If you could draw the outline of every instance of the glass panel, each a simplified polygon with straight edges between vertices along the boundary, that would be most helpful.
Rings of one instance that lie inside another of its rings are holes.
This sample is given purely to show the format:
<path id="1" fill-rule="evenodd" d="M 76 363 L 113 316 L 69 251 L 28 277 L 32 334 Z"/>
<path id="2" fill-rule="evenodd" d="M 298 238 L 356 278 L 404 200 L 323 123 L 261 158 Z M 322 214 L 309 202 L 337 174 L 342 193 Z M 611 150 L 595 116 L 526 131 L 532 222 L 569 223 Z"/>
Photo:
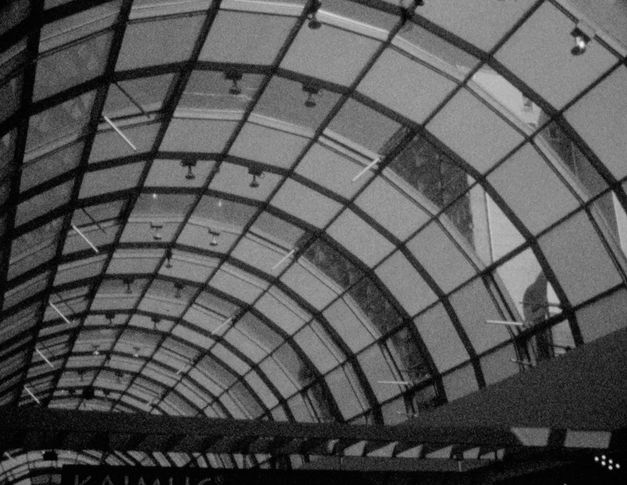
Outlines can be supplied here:
<path id="1" fill-rule="evenodd" d="M 282 61 L 281 66 L 290 70 L 345 86 L 351 85 L 376 51 L 379 45 L 378 41 L 343 29 L 335 28 L 329 25 L 324 25 L 324 35 L 320 35 L 316 29 L 301 28 Z"/>
<path id="2" fill-rule="evenodd" d="M 520 369 L 521 365 L 517 364 L 518 358 L 517 354 L 513 345 L 508 345 L 496 351 L 492 352 L 481 359 L 481 366 L 487 385 L 489 385 L 500 381 L 517 373 Z"/>
<path id="3" fill-rule="evenodd" d="M 469 88 L 476 92 L 495 108 L 517 119 L 517 126 L 528 132 L 536 128 L 545 122 L 547 118 L 546 114 L 534 103 L 517 88 L 501 75 L 485 64 L 472 76 L 472 80 L 469 84 Z"/>
<path id="4" fill-rule="evenodd" d="M 429 304 L 436 300 L 436 295 L 406 257 L 399 250 L 376 268 L 375 272 L 382 282 L 394 296 L 409 315 L 414 315 Z"/>
<path id="5" fill-rule="evenodd" d="M 389 142 L 401 127 L 401 125 L 375 110 L 366 106 L 350 97 L 345 103 L 329 125 L 327 130 L 337 133 L 345 137 L 349 140 L 377 153 L 384 154 L 384 148 L 389 148 Z"/>
<path id="6" fill-rule="evenodd" d="M 399 31 L 393 40 L 394 45 L 404 50 L 409 54 L 424 61 L 440 70 L 451 74 L 456 78 L 460 78 L 465 75 L 480 61 L 476 58 L 437 35 L 422 28 L 410 21 Z"/>
<path id="7" fill-rule="evenodd" d="M 52 141 L 57 140 L 72 134 L 76 134 L 85 129 L 90 114 L 95 92 L 88 92 L 54 107 L 30 117 L 26 149 L 27 153 L 28 152 Z"/>
<path id="8" fill-rule="evenodd" d="M 108 55 L 112 34 L 106 33 L 91 38 L 78 44 L 74 44 L 69 47 L 44 56 L 37 61 L 37 69 L 34 88 L 33 99 L 36 101 L 103 74 L 106 67 L 106 59 Z"/>
<path id="9" fill-rule="evenodd" d="M 39 155 L 32 152 L 30 156 L 25 158 L 24 164 L 22 168 L 22 175 L 20 189 L 22 192 L 64 173 L 68 172 L 78 166 L 83 148 L 83 143 L 76 143 Z"/>
<path id="10" fill-rule="evenodd" d="M 253 74 L 244 74 L 239 71 L 201 71 L 197 70 L 192 72 L 180 101 L 178 107 L 199 110 L 235 111 L 243 113 L 254 97 L 264 76 Z"/>
<path id="11" fill-rule="evenodd" d="M 414 323 L 420 335 L 436 366 L 441 373 L 455 366 L 468 359 L 468 353 L 463 344 L 456 329 L 442 304 L 439 304 L 428 310 L 414 319 Z"/>
<path id="12" fill-rule="evenodd" d="M 361 399 L 361 392 L 356 390 L 353 385 L 355 381 L 353 371 L 348 367 L 340 367 L 328 374 L 325 379 L 339 407 L 344 419 L 349 419 L 360 413 L 364 410 L 363 399 Z M 346 372 L 351 373 L 351 380 L 346 373 Z"/>
<path id="13" fill-rule="evenodd" d="M 10 180 L 7 176 L 12 172 L 14 167 L 11 164 L 14 158 L 15 146 L 15 142 L 17 131 L 15 130 L 7 133 L 0 137 L 0 181 L 5 184 L 0 189 L 0 204 L 4 203 L 9 194 L 10 186 Z"/>
<path id="14" fill-rule="evenodd" d="M 577 25 L 565 13 L 552 4 L 543 4 L 535 11 L 496 54 L 496 58 L 531 88 L 558 109 L 562 108 L 565 104 L 611 67 L 618 60 L 599 42 L 590 42 L 584 56 L 575 56 L 570 53 L 574 43 L 574 39 L 571 33 Z M 573 79 L 568 84 L 561 83 L 562 79 Z M 542 51 L 542 56 L 529 54 Z"/>
<path id="15" fill-rule="evenodd" d="M 496 325 L 488 324 L 488 320 L 504 320 L 503 314 L 495 302 L 492 294 L 484 283 L 483 278 L 477 278 L 451 296 L 450 301 L 475 351 L 479 354 L 491 348 L 512 337 L 510 332 L 511 328 L 504 325 Z"/>
<path id="16" fill-rule="evenodd" d="M 89 163 L 133 155 L 136 153 L 124 139 L 107 124 L 101 124 L 93 142 L 89 158 Z M 139 118 L 127 120 L 123 123 L 115 123 L 118 127 L 137 149 L 137 152 L 149 152 L 153 147 L 154 141 L 161 126 L 159 123 L 149 124 L 134 124 Z"/>
<path id="17" fill-rule="evenodd" d="M 127 27 L 116 67 L 116 71 L 127 69 L 133 69 L 152 65 L 186 61 L 191 53 L 201 26 L 205 16 L 192 16 L 168 18 L 163 20 L 130 23 Z"/>
<path id="18" fill-rule="evenodd" d="M 379 58 L 358 86 L 360 92 L 411 120 L 421 124 L 456 86 L 454 82 L 425 66 L 394 50 L 387 48 Z"/>
<path id="19" fill-rule="evenodd" d="M 627 151 L 627 139 L 624 135 L 627 130 L 627 122 L 624 115 L 627 109 L 627 99 L 624 95 L 624 88 L 627 83 L 627 68 L 619 67 L 566 112 L 566 118 L 592 149 L 616 178 L 621 178 L 627 175 L 627 166 L 624 155 Z"/>
<path id="20" fill-rule="evenodd" d="M 53 257 L 56 250 L 56 242 L 62 222 L 61 217 L 13 240 L 11 247 L 11 257 L 8 278 L 11 279 L 16 276 L 47 261 Z"/>
<path id="21" fill-rule="evenodd" d="M 316 191 L 308 188 L 303 185 L 288 178 L 281 187 L 272 200 L 272 205 L 316 227 L 323 228 L 340 209 L 340 204 Z"/>
<path id="22" fill-rule="evenodd" d="M 314 243 L 309 246 L 303 254 L 303 258 L 310 262 L 336 283 L 344 290 L 350 287 L 363 277 L 363 272 L 359 269 L 342 254 L 321 239 L 316 239 Z"/>
<path id="23" fill-rule="evenodd" d="M 16 0 L 14 1 L 8 1 L 1 6 L 0 7 L 0 34 L 3 34 L 18 24 L 28 16 L 30 9 L 30 2 L 27 0 Z"/>
<path id="24" fill-rule="evenodd" d="M 295 22 L 295 18 L 283 16 L 265 15 L 238 12 L 220 11 L 214 22 L 200 54 L 199 59 L 205 61 L 267 65 L 272 63 Z M 237 25 L 238 29 L 233 29 L 233 25 Z M 263 42 L 258 41 L 263 38 Z"/>
<path id="25" fill-rule="evenodd" d="M 369 278 L 364 278 L 356 285 L 349 290 L 348 293 L 352 299 L 361 309 L 368 320 L 376 329 L 381 336 L 385 334 L 402 323 L 402 317 L 390 300 L 378 287 L 374 281 Z"/>
<path id="26" fill-rule="evenodd" d="M 292 134 L 282 130 L 263 126 L 248 121 L 244 126 L 238 136 L 228 154 L 238 157 L 270 165 L 286 168 L 291 168 L 309 141 L 309 138 Z M 276 149 L 280 146 L 281 150 Z"/>
<path id="27" fill-rule="evenodd" d="M 332 326 L 334 330 L 344 342 L 344 344 L 354 352 L 358 352 L 374 341 L 373 334 L 375 331 L 360 313 L 358 308 L 349 300 L 348 302 L 343 299 L 340 299 L 326 309 L 323 313 L 324 318 L 326 318 Z"/>
<path id="28" fill-rule="evenodd" d="M 233 396 L 234 399 L 243 405 L 246 409 L 249 415 L 253 418 L 255 418 L 262 414 L 265 411 L 242 382 L 239 382 L 235 385 L 229 389 L 229 393 Z"/>
<path id="29" fill-rule="evenodd" d="M 337 365 L 339 361 L 334 353 L 329 349 L 327 345 L 310 326 L 304 328 L 294 336 L 295 343 L 299 345 L 304 352 L 314 364 L 320 373 L 325 373 Z M 318 331 L 322 331 L 320 328 Z"/>
<path id="30" fill-rule="evenodd" d="M 160 149 L 163 151 L 193 151 L 209 153 L 221 153 L 237 124 L 233 121 L 219 121 L 199 119 L 191 119 L 175 118 L 170 123 L 161 145 Z"/>
<path id="31" fill-rule="evenodd" d="M 381 350 L 378 345 L 372 345 L 357 356 L 357 360 L 368 380 L 379 402 L 386 400 L 400 393 L 406 385 L 400 383 L 409 381 L 400 380 L 394 375 Z"/>
<path id="32" fill-rule="evenodd" d="M 161 109 L 167 95 L 174 76 L 172 73 L 158 76 L 141 78 L 115 82 L 109 88 L 106 101 L 103 112 L 111 118 L 134 114 L 141 114 L 129 97 L 139 104 L 146 112 L 156 111 Z"/>
<path id="33" fill-rule="evenodd" d="M 574 305 L 594 296 L 622 282 L 613 261 L 592 225 L 585 212 L 580 212 L 538 240 L 542 249 L 568 297 Z"/>
<path id="34" fill-rule="evenodd" d="M 516 146 L 522 139 L 522 135 L 504 120 L 473 95 L 463 88 L 445 106 L 427 125 L 428 130 L 436 136 L 443 143 L 447 145 L 479 172 L 484 172 L 488 170 Z"/>
<path id="35" fill-rule="evenodd" d="M 255 107 L 254 113 L 301 126 L 308 127 L 315 131 L 338 101 L 340 96 L 335 93 L 323 90 L 318 86 L 292 81 L 275 75 L 270 82 Z"/>
<path id="36" fill-rule="evenodd" d="M 0 79 L 3 79 L 0 83 L 0 122 L 4 121 L 12 115 L 19 108 L 22 89 L 22 74 L 13 76 L 7 80 L 2 76 L 0 70 Z"/>
<path id="37" fill-rule="evenodd" d="M 475 271 L 472 265 L 462 254 L 460 250 L 438 224 L 432 223 L 418 233 L 419 234 L 407 243 L 407 247 L 418 261 L 427 270 L 438 285 L 445 291 L 449 291 L 473 275 Z"/>
<path id="38" fill-rule="evenodd" d="M 474 183 L 474 179 L 458 164 L 442 153 L 420 136 L 416 136 L 394 160 L 389 166 L 390 169 L 431 202 L 433 206 L 426 205 L 430 212 L 436 212 L 460 197 Z"/>
<path id="39" fill-rule="evenodd" d="M 144 166 L 144 162 L 121 165 L 111 168 L 89 172 L 85 174 L 82 183 L 79 196 L 82 199 L 96 196 L 105 193 L 119 191 L 129 189 L 136 186 L 142 173 Z"/>
<path id="40" fill-rule="evenodd" d="M 47 287 L 50 274 L 49 272 L 39 275 L 18 285 L 18 286 L 12 288 L 5 291 L 3 305 L 2 309 L 5 310 L 20 302 L 25 300 L 42 291 Z"/>
<path id="41" fill-rule="evenodd" d="M 385 343 L 387 350 L 392 357 L 401 375 L 401 380 L 406 380 L 414 384 L 428 377 L 430 373 L 421 351 L 414 336 L 409 328 L 404 327 L 387 339 Z"/>
<path id="42" fill-rule="evenodd" d="M 369 267 L 373 267 L 392 251 L 394 247 L 392 243 L 379 232 L 365 221 L 349 209 L 345 209 L 341 214 L 331 225 L 326 232 L 346 248 L 349 252 L 362 261 Z"/>
<path id="43" fill-rule="evenodd" d="M 74 185 L 74 180 L 57 186 L 39 195 L 33 197 L 20 204 L 17 209 L 15 223 L 16 227 L 22 224 L 45 214 L 56 208 L 69 202 L 71 192 Z"/>
<path id="44" fill-rule="evenodd" d="M 545 162 L 531 145 L 527 145 L 517 151 L 510 159 L 500 166 L 487 178 L 495 188 L 518 216 L 532 232 L 537 233 L 578 207 L 578 202 L 572 194 Z"/>

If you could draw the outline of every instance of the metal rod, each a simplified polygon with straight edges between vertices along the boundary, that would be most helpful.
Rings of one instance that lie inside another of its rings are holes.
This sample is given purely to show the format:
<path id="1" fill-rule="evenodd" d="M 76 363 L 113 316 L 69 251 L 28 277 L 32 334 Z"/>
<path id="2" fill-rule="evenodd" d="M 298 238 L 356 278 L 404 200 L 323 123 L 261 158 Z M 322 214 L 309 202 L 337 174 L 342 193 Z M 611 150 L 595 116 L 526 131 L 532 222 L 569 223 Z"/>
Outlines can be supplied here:
<path id="1" fill-rule="evenodd" d="M 98 248 L 89 240 L 83 232 L 79 230 L 77 226 L 75 226 L 72 222 L 71 226 L 76 233 L 91 247 L 96 254 L 100 253 L 99 252 Z"/>
<path id="2" fill-rule="evenodd" d="M 230 317 L 209 333 L 212 335 L 216 334 L 218 330 L 227 325 L 233 320 L 233 317 Z"/>
<path id="3" fill-rule="evenodd" d="M 520 327 L 524 325 L 524 324 L 525 323 L 516 321 L 496 320 L 486 320 L 487 325 L 488 324 L 495 325 L 516 326 Z"/>
<path id="4" fill-rule="evenodd" d="M 123 138 L 123 139 L 134 151 L 138 151 L 136 147 L 130 140 L 107 116 L 103 115 L 104 120 L 114 129 L 119 136 Z"/>
<path id="5" fill-rule="evenodd" d="M 130 102 L 137 107 L 140 111 L 146 118 L 151 119 L 150 116 L 136 100 L 123 88 L 116 82 L 112 83 L 117 87 Z"/>
<path id="6" fill-rule="evenodd" d="M 28 387 L 29 386 L 24 385 L 24 389 L 36 403 L 40 405 L 41 403 L 41 402 Z"/>
<path id="7" fill-rule="evenodd" d="M 72 323 L 52 302 L 49 302 L 50 307 L 63 319 L 66 323 L 71 325 Z"/>
<path id="8" fill-rule="evenodd" d="M 15 460 L 12 455 L 10 455 L 8 451 L 5 451 L 4 453 L 7 457 L 8 458 L 11 460 L 15 461 Z"/>
<path id="9" fill-rule="evenodd" d="M 376 382 L 379 384 L 384 384 L 389 385 L 387 384 L 396 385 L 411 385 L 413 384 L 409 381 L 391 380 L 380 380 Z"/>
<path id="10" fill-rule="evenodd" d="M 525 360 L 521 360 L 513 358 L 510 358 L 511 362 L 526 366 L 532 366 L 534 365 L 530 362 Z"/>
<path id="11" fill-rule="evenodd" d="M 53 364 L 50 361 L 39 349 L 39 348 L 36 347 L 35 349 L 36 351 L 45 362 L 52 368 L 54 368 Z"/>
<path id="12" fill-rule="evenodd" d="M 280 260 L 272 267 L 272 270 L 276 269 L 278 267 L 285 261 L 289 258 L 295 253 L 295 249 L 293 249 L 290 251 Z"/>
<path id="13" fill-rule="evenodd" d="M 93 224 L 105 234 L 107 234 L 107 233 L 103 227 L 92 217 L 86 209 L 82 208 L 79 209 L 90 219 Z"/>
<path id="14" fill-rule="evenodd" d="M 381 157 L 377 157 L 370 163 L 359 172 L 352 180 L 352 182 L 354 182 L 358 179 L 375 165 L 381 161 Z"/>

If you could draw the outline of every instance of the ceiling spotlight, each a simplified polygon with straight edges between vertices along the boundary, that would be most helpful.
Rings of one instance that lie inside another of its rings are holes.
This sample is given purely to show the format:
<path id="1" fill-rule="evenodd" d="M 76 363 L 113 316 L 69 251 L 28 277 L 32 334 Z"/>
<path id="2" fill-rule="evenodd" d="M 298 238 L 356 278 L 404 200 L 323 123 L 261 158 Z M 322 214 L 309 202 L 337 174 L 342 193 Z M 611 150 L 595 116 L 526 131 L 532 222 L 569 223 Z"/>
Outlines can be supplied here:
<path id="1" fill-rule="evenodd" d="M 195 179 L 195 175 L 193 172 L 193 167 L 195 167 L 197 163 L 196 160 L 182 160 L 180 163 L 182 167 L 186 167 L 187 168 L 187 172 L 185 176 L 186 180 L 193 180 Z"/>
<path id="2" fill-rule="evenodd" d="M 166 263 L 165 267 L 169 269 L 170 269 L 173 267 L 172 263 L 173 253 L 171 248 L 167 248 L 165 252 Z"/>
<path id="3" fill-rule="evenodd" d="M 316 102 L 314 96 L 319 95 L 320 91 L 317 86 L 309 85 L 303 85 L 303 89 L 308 95 L 305 101 L 304 105 L 309 108 L 312 108 L 316 106 Z"/>
<path id="4" fill-rule="evenodd" d="M 317 20 L 317 13 L 320 8 L 322 4 L 319 0 L 313 0 L 309 7 L 306 18 L 308 19 L 308 27 L 313 30 L 316 30 L 320 28 L 322 24 Z"/>
<path id="5" fill-rule="evenodd" d="M 110 353 L 106 353 L 105 356 L 104 365 L 107 366 L 111 361 L 111 357 Z"/>
<path id="6" fill-rule="evenodd" d="M 575 40 L 575 46 L 571 50 L 571 54 L 575 56 L 579 56 L 585 52 L 590 41 L 591 41 L 591 37 L 578 27 L 571 32 L 571 34 Z"/>
<path id="7" fill-rule="evenodd" d="M 184 287 L 184 285 L 183 284 L 179 282 L 175 282 L 174 284 L 175 292 L 175 297 L 176 299 L 180 299 L 182 295 L 182 291 Z"/>
<path id="8" fill-rule="evenodd" d="M 115 313 L 112 311 L 108 311 L 104 313 L 105 319 L 109 320 L 108 321 L 109 325 L 113 325 L 113 321 L 115 317 Z M 130 293 L 128 290 L 127 293 Z"/>
<path id="9" fill-rule="evenodd" d="M 258 188 L 260 185 L 257 179 L 258 178 L 263 178 L 263 172 L 261 169 L 252 167 L 248 169 L 248 173 L 252 176 L 252 179 L 249 185 L 252 188 Z"/>
<path id="10" fill-rule="evenodd" d="M 217 237 L 220 235 L 220 232 L 215 231 L 210 228 L 209 227 L 208 233 L 211 235 L 210 246 L 214 246 L 214 247 L 218 245 Z"/>
<path id="11" fill-rule="evenodd" d="M 161 321 L 159 317 L 154 316 L 150 318 L 153 324 L 153 330 L 158 330 L 158 325 L 160 322 Z"/>
<path id="12" fill-rule="evenodd" d="M 140 347 L 136 346 L 134 346 L 133 349 L 133 357 L 135 358 L 139 358 Z"/>
<path id="13" fill-rule="evenodd" d="M 100 355 L 99 346 L 94 344 L 95 345 L 92 345 L 93 350 L 92 353 L 94 356 L 98 356 Z"/>
<path id="14" fill-rule="evenodd" d="M 231 71 L 226 71 L 224 75 L 225 79 L 231 81 L 233 85 L 229 89 L 229 94 L 234 95 L 238 95 L 242 93 L 241 89 L 237 83 L 242 79 L 242 73 L 234 70 L 229 70 Z"/>
<path id="15" fill-rule="evenodd" d="M 123 282 L 126 286 L 125 294 L 132 294 L 132 290 L 131 286 L 134 280 L 131 278 L 123 278 Z"/>
<path id="16" fill-rule="evenodd" d="M 163 223 L 151 222 L 150 224 L 150 228 L 154 240 L 162 240 L 163 236 L 162 237 L 161 231 L 164 227 Z"/>
<path id="17" fill-rule="evenodd" d="M 117 384 L 121 383 L 121 381 L 124 375 L 122 371 L 117 370 L 115 373 L 116 381 Z"/>
<path id="18" fill-rule="evenodd" d="M 58 458 L 57 454 L 54 450 L 50 450 L 48 451 L 44 451 L 43 454 L 43 460 L 48 461 L 56 461 Z"/>

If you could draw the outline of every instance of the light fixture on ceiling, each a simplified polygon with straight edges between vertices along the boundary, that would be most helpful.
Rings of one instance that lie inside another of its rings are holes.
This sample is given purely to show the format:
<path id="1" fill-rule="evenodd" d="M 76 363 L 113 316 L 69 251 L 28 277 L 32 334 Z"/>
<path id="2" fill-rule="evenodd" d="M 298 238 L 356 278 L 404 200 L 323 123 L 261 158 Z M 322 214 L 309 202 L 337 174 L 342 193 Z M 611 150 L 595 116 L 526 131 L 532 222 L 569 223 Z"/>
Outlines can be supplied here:
<path id="1" fill-rule="evenodd" d="M 174 295 L 176 299 L 180 299 L 182 295 L 182 290 L 184 289 L 184 285 L 183 284 L 179 282 L 175 282 L 174 285 L 175 291 L 175 295 Z"/>
<path id="2" fill-rule="evenodd" d="M 159 324 L 161 320 L 159 317 L 154 316 L 150 318 L 153 324 L 153 330 L 158 330 L 158 324 Z"/>
<path id="3" fill-rule="evenodd" d="M 92 355 L 97 356 L 101 355 L 100 354 L 99 346 L 94 344 L 95 345 L 92 345 L 93 350 L 92 351 Z"/>
<path id="4" fill-rule="evenodd" d="M 43 451 L 43 460 L 48 461 L 57 461 L 58 457 L 57 453 L 53 450 Z"/>
<path id="5" fill-rule="evenodd" d="M 308 19 L 308 27 L 313 30 L 316 30 L 320 28 L 322 24 L 320 22 L 317 18 L 317 13 L 322 5 L 320 0 L 313 0 L 310 5 L 307 14 L 306 18 Z"/>
<path id="6" fill-rule="evenodd" d="M 140 347 L 136 346 L 134 346 L 133 349 L 133 354 L 132 354 L 134 358 L 139 358 L 140 354 Z"/>
<path id="7" fill-rule="evenodd" d="M 229 89 L 229 94 L 234 95 L 238 95 L 242 92 L 240 87 L 238 83 L 242 78 L 242 73 L 238 71 L 234 70 L 229 70 L 224 73 L 225 79 L 231 81 L 233 85 Z"/>
<path id="8" fill-rule="evenodd" d="M 166 263 L 165 266 L 166 268 L 171 269 L 173 266 L 172 262 L 173 256 L 173 252 L 171 248 L 167 248 L 165 252 Z"/>
<path id="9" fill-rule="evenodd" d="M 316 86 L 309 84 L 303 84 L 302 90 L 307 93 L 307 97 L 304 103 L 305 107 L 311 108 L 315 107 L 317 104 L 314 97 L 315 96 L 320 94 L 320 89 Z"/>
<path id="10" fill-rule="evenodd" d="M 211 235 L 211 239 L 209 244 L 214 247 L 218 245 L 218 243 L 217 239 L 220 235 L 220 232 L 214 230 L 210 228 L 208 230 L 209 235 Z"/>
<path id="11" fill-rule="evenodd" d="M 163 239 L 163 235 L 161 233 L 162 228 L 163 230 L 164 225 L 163 223 L 155 222 L 150 222 L 150 229 L 152 233 L 152 236 L 154 240 L 161 240 Z"/>
<path id="12" fill-rule="evenodd" d="M 115 312 L 111 311 L 107 311 L 104 315 L 106 317 L 104 318 L 108 320 L 109 325 L 113 325 L 113 321 L 116 315 L 115 316 Z"/>
<path id="13" fill-rule="evenodd" d="M 195 178 L 195 174 L 193 173 L 193 169 L 196 165 L 197 164 L 196 160 L 182 160 L 180 163 L 182 167 L 186 167 L 187 168 L 187 172 L 185 176 L 186 180 L 194 180 Z"/>
<path id="14" fill-rule="evenodd" d="M 116 381 L 116 383 L 120 384 L 122 380 L 123 376 L 124 378 L 124 373 L 121 371 L 117 370 L 115 373 Z"/>
<path id="15" fill-rule="evenodd" d="M 109 352 L 107 352 L 106 354 L 105 352 L 104 366 L 106 366 L 110 364 L 111 360 L 111 356 Z"/>
<path id="16" fill-rule="evenodd" d="M 132 290 L 131 285 L 133 284 L 134 280 L 131 278 L 123 278 L 123 282 L 126 287 L 125 292 L 127 294 L 132 294 Z"/>
<path id="17" fill-rule="evenodd" d="M 251 175 L 252 179 L 249 185 L 252 188 L 258 188 L 260 185 L 258 179 L 259 178 L 263 178 L 263 172 L 261 169 L 254 167 L 250 167 L 248 170 L 249 175 Z"/>
<path id="18" fill-rule="evenodd" d="M 593 32 L 591 28 L 580 22 L 575 29 L 571 32 L 571 36 L 575 39 L 575 44 L 571 50 L 571 54 L 574 56 L 578 56 L 583 54 L 586 50 L 593 36 Z"/>

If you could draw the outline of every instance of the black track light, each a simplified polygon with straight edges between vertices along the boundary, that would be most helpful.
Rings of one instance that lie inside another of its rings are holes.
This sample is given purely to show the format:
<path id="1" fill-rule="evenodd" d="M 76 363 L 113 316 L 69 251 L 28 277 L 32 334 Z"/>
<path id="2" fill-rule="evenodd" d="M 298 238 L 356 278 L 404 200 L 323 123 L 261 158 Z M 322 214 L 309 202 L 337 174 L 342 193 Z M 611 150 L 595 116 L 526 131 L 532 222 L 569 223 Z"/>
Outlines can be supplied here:
<path id="1" fill-rule="evenodd" d="M 302 90 L 307 93 L 307 97 L 304 104 L 307 108 L 312 108 L 316 106 L 315 96 L 320 94 L 320 90 L 317 86 L 311 85 L 306 85 L 304 84 Z"/>
<path id="2" fill-rule="evenodd" d="M 150 227 L 152 234 L 153 239 L 156 240 L 161 240 L 163 237 L 161 233 L 161 231 L 164 227 L 163 223 L 155 222 L 150 222 Z"/>
<path id="3" fill-rule="evenodd" d="M 252 188 L 258 188 L 260 185 L 258 179 L 259 178 L 263 178 L 263 172 L 261 169 L 252 167 L 248 169 L 248 173 L 252 176 L 252 179 L 249 185 Z"/>
<path id="4" fill-rule="evenodd" d="M 184 287 L 184 285 L 179 282 L 175 282 L 174 285 L 175 291 L 175 295 L 174 295 L 176 299 L 180 299 L 182 295 L 182 291 Z"/>
<path id="5" fill-rule="evenodd" d="M 171 248 L 167 248 L 165 252 L 166 263 L 165 267 L 168 269 L 170 269 L 173 267 L 172 263 L 173 253 Z"/>
<path id="6" fill-rule="evenodd" d="M 211 234 L 210 246 L 217 246 L 218 244 L 217 238 L 220 234 L 220 232 L 215 231 L 210 228 L 209 228 L 208 232 L 210 236 Z"/>
<path id="7" fill-rule="evenodd" d="M 575 46 L 571 50 L 571 54 L 575 56 L 579 56 L 585 52 L 589 43 L 591 39 L 589 35 L 584 32 L 578 27 L 573 30 L 571 34 L 575 40 Z"/>
<path id="8" fill-rule="evenodd" d="M 128 294 L 132 294 L 132 290 L 131 285 L 132 285 L 134 280 L 131 278 L 125 278 L 122 280 L 126 288 L 125 293 Z"/>
<path id="9" fill-rule="evenodd" d="M 186 180 L 193 180 L 195 179 L 195 175 L 193 172 L 193 167 L 195 167 L 197 163 L 196 160 L 183 160 L 180 162 L 182 167 L 186 167 L 187 168 L 187 172 L 185 176 Z"/>
<path id="10" fill-rule="evenodd" d="M 109 325 L 113 325 L 113 321 L 115 317 L 115 313 L 112 311 L 106 311 L 104 315 L 105 317 L 108 321 Z"/>
<path id="11" fill-rule="evenodd" d="M 158 324 L 159 324 L 161 320 L 159 317 L 154 316 L 150 318 L 153 324 L 153 330 L 158 330 Z"/>
<path id="12" fill-rule="evenodd" d="M 317 18 L 317 13 L 322 5 L 319 0 L 313 0 L 309 8 L 307 15 L 308 23 L 308 27 L 313 30 L 316 30 L 320 28 L 322 24 L 320 22 Z"/>
<path id="13" fill-rule="evenodd" d="M 234 95 L 238 95 L 242 92 L 240 87 L 238 83 L 242 78 L 242 73 L 234 70 L 229 70 L 231 71 L 226 71 L 224 75 L 225 79 L 231 81 L 233 85 L 229 89 L 229 94 Z"/>

